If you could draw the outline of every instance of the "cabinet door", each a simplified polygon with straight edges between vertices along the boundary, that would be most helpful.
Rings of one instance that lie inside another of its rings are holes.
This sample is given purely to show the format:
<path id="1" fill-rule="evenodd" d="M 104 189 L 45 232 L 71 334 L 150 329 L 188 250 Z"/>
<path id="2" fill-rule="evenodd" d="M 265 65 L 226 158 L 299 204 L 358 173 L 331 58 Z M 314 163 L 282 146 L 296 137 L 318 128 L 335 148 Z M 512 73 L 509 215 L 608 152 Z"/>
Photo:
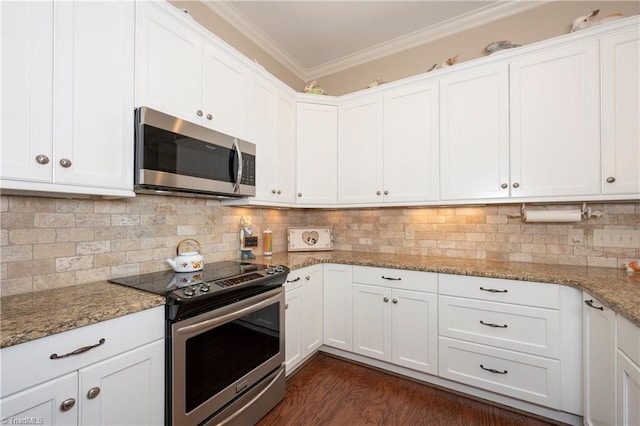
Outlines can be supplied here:
<path id="1" fill-rule="evenodd" d="M 313 204 L 318 205 L 328 205 L 335 204 L 337 200 L 337 107 L 330 105 L 323 105 L 307 103 L 297 103 L 297 110 L 297 203 L 303 205 Z"/>
<path id="2" fill-rule="evenodd" d="M 242 138 L 246 138 L 247 90 L 248 71 L 241 63 L 219 48 L 208 43 L 204 43 L 203 58 L 204 65 L 202 102 L 203 116 L 202 124 L 224 133 Z"/>
<path id="3" fill-rule="evenodd" d="M 286 291 L 285 296 L 285 331 L 286 335 L 285 344 L 285 368 L 288 375 L 302 360 L 303 356 L 302 345 L 302 338 L 303 328 L 302 324 L 303 310 L 303 290 L 300 286 L 294 289 Z"/>
<path id="4" fill-rule="evenodd" d="M 157 341 L 90 366 L 79 371 L 80 424 L 93 425 L 122 425 L 126 424 L 147 425 L 164 424 L 164 378 L 165 370 L 164 359 L 165 343 L 163 339 Z"/>
<path id="5" fill-rule="evenodd" d="M 584 419 L 585 425 L 615 425 L 615 375 L 611 373 L 615 371 L 616 351 L 615 313 L 584 293 L 583 300 L 587 302 L 583 308 L 584 324 Z"/>
<path id="6" fill-rule="evenodd" d="M 296 148 L 295 131 L 296 133 L 296 106 L 294 97 L 277 89 L 275 97 L 275 117 L 274 121 L 275 129 L 273 152 L 275 159 L 272 172 L 274 178 L 272 191 L 275 188 L 275 201 L 283 203 L 294 203 L 296 199 L 295 194 Z"/>
<path id="7" fill-rule="evenodd" d="M 440 192 L 442 200 L 501 198 L 509 196 L 509 92 L 508 69 L 507 64 L 499 64 L 464 72 L 454 73 L 440 81 L 441 126 L 440 133 Z"/>
<path id="8" fill-rule="evenodd" d="M 53 144 L 52 146 L 53 62 L 53 2 L 0 2 L 1 36 L 1 123 L 0 148 L 1 158 L 0 177 L 41 182 L 51 182 L 52 178 Z M 48 163 L 40 164 L 35 160 L 38 155 L 47 157 Z"/>
<path id="9" fill-rule="evenodd" d="M 300 272 L 304 277 L 302 286 L 303 290 L 303 316 L 302 320 L 303 326 L 303 356 L 306 357 L 311 354 L 322 345 L 323 337 L 323 311 L 322 307 L 323 293 L 323 274 L 322 265 L 316 265 L 304 269 Z"/>
<path id="10" fill-rule="evenodd" d="M 404 202 L 438 200 L 439 148 L 439 102 L 437 82 L 429 82 L 396 89 L 384 93 L 384 98 L 383 193 L 385 202 Z"/>
<path id="11" fill-rule="evenodd" d="M 274 180 L 276 157 L 273 148 L 274 140 L 273 136 L 274 106 L 274 87 L 265 80 L 254 77 L 250 84 L 249 93 L 248 140 L 256 145 L 256 158 L 260 159 L 256 162 L 256 200 L 260 200 L 271 201 L 275 198 L 271 191 L 275 191 Z"/>
<path id="12" fill-rule="evenodd" d="M 136 61 L 135 65 L 136 79 L 136 106 L 148 106 L 177 117 L 200 124 L 202 114 L 202 66 L 202 55 L 203 43 L 201 38 L 156 4 L 152 2 L 136 2 Z"/>
<path id="13" fill-rule="evenodd" d="M 638 123 L 640 115 L 640 85 L 638 75 L 640 75 L 640 33 L 636 30 L 601 39 L 602 104 L 602 116 L 603 194 L 640 194 L 640 127 Z"/>
<path id="14" fill-rule="evenodd" d="M 339 179 L 338 192 L 338 199 L 341 204 L 358 203 L 382 203 L 383 199 L 382 158 L 383 125 L 382 118 L 382 96 L 377 94 L 373 96 L 366 96 L 342 103 L 339 107 L 339 130 L 338 175 Z"/>
<path id="15" fill-rule="evenodd" d="M 54 80 L 54 138 L 53 179 L 55 183 L 132 190 L 133 184 L 133 166 L 134 26 L 134 4 L 128 0 L 116 1 L 88 2 L 56 2 L 54 9 L 55 33 Z M 69 160 L 69 165 L 62 164 L 65 159 Z"/>
<path id="16" fill-rule="evenodd" d="M 618 350 L 617 361 L 617 425 L 632 426 L 640 424 L 640 366 L 636 364 L 627 356 L 622 351 Z"/>
<path id="17" fill-rule="evenodd" d="M 391 315 L 391 288 L 373 286 L 353 283 L 353 352 L 388 362 L 392 362 Z"/>
<path id="18" fill-rule="evenodd" d="M 600 194 L 600 143 L 599 50 L 598 41 L 555 49 L 515 61 L 510 64 L 510 141 L 512 197 L 595 195 Z"/>
<path id="19" fill-rule="evenodd" d="M 435 375 L 438 371 L 437 361 L 438 351 L 437 345 L 438 337 L 438 303 L 436 294 L 392 289 L 392 309 L 393 363 L 405 367 Z"/>
<path id="20" fill-rule="evenodd" d="M 28 424 L 63 425 L 78 425 L 78 417 L 77 372 L 73 372 L 59 378 L 41 384 L 0 400 L 0 418 L 3 424 Z M 68 408 L 62 409 L 64 403 Z"/>
<path id="21" fill-rule="evenodd" d="M 325 264 L 323 270 L 323 344 L 348 351 L 352 351 L 353 347 L 352 335 L 353 331 L 352 302 L 352 265 L 341 265 Z"/>

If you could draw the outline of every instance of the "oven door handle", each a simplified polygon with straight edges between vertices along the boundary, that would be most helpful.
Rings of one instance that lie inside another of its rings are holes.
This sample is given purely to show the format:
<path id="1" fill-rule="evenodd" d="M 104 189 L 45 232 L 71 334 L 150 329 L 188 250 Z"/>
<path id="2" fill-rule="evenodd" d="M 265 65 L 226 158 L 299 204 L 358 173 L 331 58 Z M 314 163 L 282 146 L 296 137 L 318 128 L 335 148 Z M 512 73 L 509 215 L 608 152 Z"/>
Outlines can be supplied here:
<path id="1" fill-rule="evenodd" d="M 207 320 L 191 325 L 179 328 L 176 331 L 177 334 L 185 335 L 187 334 L 198 333 L 216 326 L 242 317 L 247 314 L 261 309 L 279 299 L 281 295 L 276 295 L 241 309 L 225 315 Z"/>
<path id="2" fill-rule="evenodd" d="M 266 392 L 270 390 L 273 385 L 280 377 L 286 371 L 283 367 L 274 378 L 270 381 L 268 385 L 266 385 L 264 389 L 249 401 L 241 408 L 235 412 L 230 416 L 219 423 L 219 426 L 226 425 L 230 423 L 262 397 Z"/>

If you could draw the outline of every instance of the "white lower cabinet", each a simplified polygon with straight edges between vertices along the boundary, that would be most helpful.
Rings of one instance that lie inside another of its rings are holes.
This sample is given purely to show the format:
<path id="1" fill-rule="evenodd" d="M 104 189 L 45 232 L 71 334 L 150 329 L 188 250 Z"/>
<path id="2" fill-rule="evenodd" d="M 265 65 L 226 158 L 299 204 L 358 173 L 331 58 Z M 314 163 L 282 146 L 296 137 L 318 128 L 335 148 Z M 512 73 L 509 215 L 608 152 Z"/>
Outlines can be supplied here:
<path id="1" fill-rule="evenodd" d="M 352 284 L 353 267 L 350 265 L 324 264 L 323 303 L 323 344 L 329 346 L 351 352 L 353 347 Z"/>
<path id="2" fill-rule="evenodd" d="M 616 389 L 617 403 L 617 411 L 616 424 L 626 426 L 631 426 L 640 425 L 640 329 L 625 318 L 617 314 L 617 370 L 616 375 L 617 385 Z"/>
<path id="3" fill-rule="evenodd" d="M 2 394 L 0 401 L 0 418 L 10 424 L 93 425 L 156 425 L 164 423 L 164 306 L 152 309 L 6 348 L 1 350 Z M 54 353 L 60 356 L 51 358 Z"/>
<path id="4" fill-rule="evenodd" d="M 584 421 L 585 425 L 615 425 L 615 383 L 616 375 L 614 374 L 616 362 L 616 314 L 586 293 L 582 293 L 585 305 L 583 309 L 584 327 Z"/>
<path id="5" fill-rule="evenodd" d="M 574 368 L 581 363 L 581 294 L 578 290 L 553 284 L 439 274 L 439 376 L 540 405 L 581 415 L 581 368 Z"/>
<path id="6" fill-rule="evenodd" d="M 437 296 L 435 292 L 437 288 L 437 274 L 392 269 L 363 267 L 355 266 L 353 272 L 353 351 L 356 353 L 427 373 L 437 374 Z M 420 290 L 432 290 L 432 293 Z"/>
<path id="7" fill-rule="evenodd" d="M 322 306 L 323 280 L 323 270 L 322 265 L 314 265 L 290 272 L 285 284 L 285 331 L 286 335 L 285 358 L 286 375 L 291 372 L 305 359 L 314 353 L 323 343 L 323 313 Z"/>

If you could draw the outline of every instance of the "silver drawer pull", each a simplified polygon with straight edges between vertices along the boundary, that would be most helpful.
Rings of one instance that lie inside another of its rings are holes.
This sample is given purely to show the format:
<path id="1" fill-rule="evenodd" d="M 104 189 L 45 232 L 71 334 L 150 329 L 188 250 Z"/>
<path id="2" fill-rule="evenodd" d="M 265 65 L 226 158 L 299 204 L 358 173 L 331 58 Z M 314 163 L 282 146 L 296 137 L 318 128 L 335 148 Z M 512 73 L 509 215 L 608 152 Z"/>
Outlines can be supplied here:
<path id="1" fill-rule="evenodd" d="M 604 311 L 603 307 L 601 306 L 596 306 L 592 303 L 594 302 L 591 298 L 590 300 L 586 300 L 584 303 L 588 305 L 589 307 L 603 311 Z"/>
<path id="2" fill-rule="evenodd" d="M 503 325 L 496 324 L 494 323 L 487 323 L 482 320 L 478 321 L 483 325 L 496 328 L 506 328 L 509 326 L 505 324 Z"/>
<path id="3" fill-rule="evenodd" d="M 399 281 L 403 278 L 397 278 L 391 277 L 381 276 L 381 278 L 387 280 Z"/>
<path id="4" fill-rule="evenodd" d="M 64 355 L 58 355 L 54 353 L 50 355 L 50 359 L 60 359 L 75 355 L 81 354 L 101 345 L 105 343 L 106 340 L 103 338 L 101 338 L 98 343 L 94 345 L 84 346 Z"/>
<path id="5" fill-rule="evenodd" d="M 480 287 L 480 290 L 495 293 L 507 293 L 508 291 L 507 289 L 501 290 L 489 288 L 486 288 Z"/>
<path id="6" fill-rule="evenodd" d="M 480 366 L 483 370 L 488 371 L 492 373 L 499 374 L 507 374 L 508 372 L 507 370 L 501 371 L 496 370 L 491 368 L 486 368 L 481 364 Z"/>

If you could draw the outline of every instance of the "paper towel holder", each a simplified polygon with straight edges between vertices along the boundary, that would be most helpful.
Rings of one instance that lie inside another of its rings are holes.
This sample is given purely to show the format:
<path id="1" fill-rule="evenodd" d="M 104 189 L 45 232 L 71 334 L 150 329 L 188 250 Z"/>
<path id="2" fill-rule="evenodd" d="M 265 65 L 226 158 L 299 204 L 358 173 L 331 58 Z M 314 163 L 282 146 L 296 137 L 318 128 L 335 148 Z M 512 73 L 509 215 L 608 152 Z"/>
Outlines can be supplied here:
<path id="1" fill-rule="evenodd" d="M 592 218 L 598 218 L 602 216 L 603 212 L 598 211 L 594 211 L 589 207 L 588 207 L 586 202 L 583 202 L 581 210 L 581 215 L 582 219 L 588 220 Z M 514 216 L 519 217 L 523 219 L 523 221 L 526 216 L 526 204 L 522 202 L 521 208 L 521 212 L 520 216 Z"/>

